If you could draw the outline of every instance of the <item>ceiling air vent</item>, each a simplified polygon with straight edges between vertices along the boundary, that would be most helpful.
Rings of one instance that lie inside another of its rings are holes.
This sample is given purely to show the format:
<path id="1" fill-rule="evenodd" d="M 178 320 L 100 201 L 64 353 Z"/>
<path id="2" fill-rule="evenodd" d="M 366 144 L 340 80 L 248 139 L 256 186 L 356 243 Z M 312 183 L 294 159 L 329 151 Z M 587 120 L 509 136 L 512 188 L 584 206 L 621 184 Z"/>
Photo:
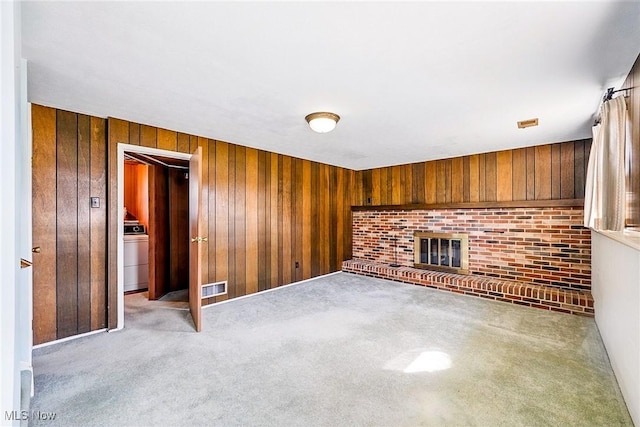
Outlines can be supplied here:
<path id="1" fill-rule="evenodd" d="M 521 129 L 534 126 L 538 126 L 538 118 L 533 118 L 535 119 L 531 119 L 520 121 L 517 122 L 517 127 Z"/>

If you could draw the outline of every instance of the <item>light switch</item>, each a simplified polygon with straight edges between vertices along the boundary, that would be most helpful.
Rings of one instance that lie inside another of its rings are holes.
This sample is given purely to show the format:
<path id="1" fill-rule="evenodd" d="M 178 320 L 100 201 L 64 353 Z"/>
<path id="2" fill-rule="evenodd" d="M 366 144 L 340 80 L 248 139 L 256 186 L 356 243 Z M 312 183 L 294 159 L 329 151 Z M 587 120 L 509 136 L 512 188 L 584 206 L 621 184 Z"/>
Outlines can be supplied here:
<path id="1" fill-rule="evenodd" d="M 100 201 L 99 197 L 92 197 L 90 198 L 91 202 L 91 208 L 99 208 L 100 206 Z"/>

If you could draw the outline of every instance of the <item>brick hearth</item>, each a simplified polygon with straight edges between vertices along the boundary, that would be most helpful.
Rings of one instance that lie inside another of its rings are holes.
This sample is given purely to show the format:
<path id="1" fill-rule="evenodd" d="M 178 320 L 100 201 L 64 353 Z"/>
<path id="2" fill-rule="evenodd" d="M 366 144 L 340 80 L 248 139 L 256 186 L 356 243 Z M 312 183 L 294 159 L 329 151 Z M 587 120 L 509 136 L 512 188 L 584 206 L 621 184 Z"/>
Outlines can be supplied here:
<path id="1" fill-rule="evenodd" d="M 393 268 L 388 265 L 368 261 L 356 260 L 343 261 L 342 271 L 356 274 L 414 284 L 447 291 L 548 310 L 593 317 L 593 299 L 590 292 L 564 289 L 527 283 L 520 283 L 512 281 L 487 277 L 438 272 L 408 267 Z"/>

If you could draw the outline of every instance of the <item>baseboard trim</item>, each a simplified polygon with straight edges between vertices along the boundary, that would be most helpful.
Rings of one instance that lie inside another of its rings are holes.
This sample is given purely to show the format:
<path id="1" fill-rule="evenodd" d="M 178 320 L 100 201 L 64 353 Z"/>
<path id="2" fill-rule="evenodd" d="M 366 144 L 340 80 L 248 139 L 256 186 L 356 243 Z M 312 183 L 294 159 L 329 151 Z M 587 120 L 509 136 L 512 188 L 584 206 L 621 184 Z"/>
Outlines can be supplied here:
<path id="1" fill-rule="evenodd" d="M 40 348 L 46 347 L 52 345 L 59 344 L 65 342 L 92 335 L 103 332 L 108 332 L 107 328 L 97 330 L 88 332 L 52 341 L 32 346 L 34 350 Z"/>
<path id="2" fill-rule="evenodd" d="M 237 297 L 214 303 L 209 304 L 202 306 L 202 310 L 208 308 L 222 304 L 228 303 L 251 297 L 262 295 L 269 292 L 275 291 L 297 285 L 316 280 L 322 278 L 327 277 L 341 273 L 343 272 L 339 270 L 339 271 L 334 272 L 304 280 L 277 287 L 254 293 Z"/>

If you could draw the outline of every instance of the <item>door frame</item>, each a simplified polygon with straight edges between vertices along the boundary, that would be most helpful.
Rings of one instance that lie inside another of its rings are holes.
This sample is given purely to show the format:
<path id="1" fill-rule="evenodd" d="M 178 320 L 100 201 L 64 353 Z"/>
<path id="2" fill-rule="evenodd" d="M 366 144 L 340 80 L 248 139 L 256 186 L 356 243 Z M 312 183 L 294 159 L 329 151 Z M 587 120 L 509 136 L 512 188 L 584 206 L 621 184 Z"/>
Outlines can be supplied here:
<path id="1" fill-rule="evenodd" d="M 117 218 L 117 244 L 116 248 L 117 268 L 117 326 L 115 330 L 119 330 L 124 328 L 124 221 L 121 220 L 124 214 L 124 157 L 125 152 L 159 156 L 190 161 L 192 154 L 128 144 L 122 143 L 117 143 Z"/>
<path id="2" fill-rule="evenodd" d="M 20 68 L 20 121 L 22 145 L 21 152 L 21 164 L 19 165 L 21 177 L 17 190 L 20 195 L 17 199 L 21 205 L 18 209 L 20 213 L 17 219 L 17 229 L 19 233 L 18 245 L 22 256 L 31 255 L 27 258 L 33 261 L 32 243 L 33 239 L 32 182 L 32 128 L 31 105 L 27 98 L 27 59 L 21 59 Z M 19 326 L 20 330 L 18 344 L 21 371 L 30 371 L 31 382 L 29 386 L 30 394 L 33 397 L 34 389 L 34 382 L 32 362 L 33 338 L 33 268 L 27 268 L 20 271 L 17 299 L 19 311 Z"/>

